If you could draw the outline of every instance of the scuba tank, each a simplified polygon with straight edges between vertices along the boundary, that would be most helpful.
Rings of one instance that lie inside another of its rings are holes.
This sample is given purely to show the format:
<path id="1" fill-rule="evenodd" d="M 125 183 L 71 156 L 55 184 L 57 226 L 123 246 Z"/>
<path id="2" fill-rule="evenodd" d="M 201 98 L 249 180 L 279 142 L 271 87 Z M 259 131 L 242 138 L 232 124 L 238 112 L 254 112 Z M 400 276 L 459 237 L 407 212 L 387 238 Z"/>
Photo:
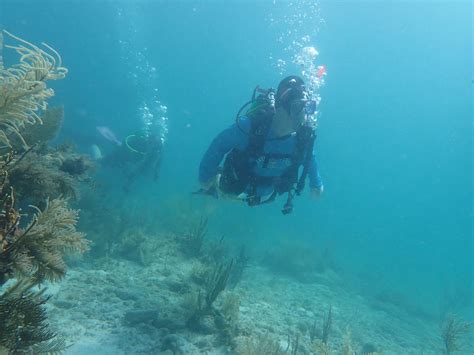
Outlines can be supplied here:
<path id="1" fill-rule="evenodd" d="M 271 88 L 267 89 L 263 89 L 257 85 L 253 92 L 251 99 L 242 106 L 237 113 L 235 121 L 238 128 L 244 133 L 249 134 L 249 133 L 244 131 L 240 124 L 240 118 L 244 115 L 248 117 L 252 120 L 252 126 L 258 127 L 263 125 L 264 121 L 270 119 L 275 112 L 275 90 Z M 244 114 L 241 113 L 245 110 Z M 258 134 L 260 132 L 255 132 Z"/>
<path id="2" fill-rule="evenodd" d="M 251 157 L 256 157 L 262 151 L 266 136 L 270 127 L 275 111 L 275 91 L 272 89 L 262 89 L 258 85 L 253 91 L 252 98 L 248 102 L 244 103 L 238 111 L 235 119 L 236 125 L 240 131 L 249 136 L 249 142 L 247 147 L 244 151 L 234 150 L 228 153 L 225 159 L 221 173 L 220 186 L 221 190 L 229 194 L 238 195 L 243 192 L 248 185 L 255 183 L 255 177 L 252 171 L 255 163 L 251 161 Z M 240 119 L 244 116 L 250 120 L 250 129 L 242 127 Z"/>

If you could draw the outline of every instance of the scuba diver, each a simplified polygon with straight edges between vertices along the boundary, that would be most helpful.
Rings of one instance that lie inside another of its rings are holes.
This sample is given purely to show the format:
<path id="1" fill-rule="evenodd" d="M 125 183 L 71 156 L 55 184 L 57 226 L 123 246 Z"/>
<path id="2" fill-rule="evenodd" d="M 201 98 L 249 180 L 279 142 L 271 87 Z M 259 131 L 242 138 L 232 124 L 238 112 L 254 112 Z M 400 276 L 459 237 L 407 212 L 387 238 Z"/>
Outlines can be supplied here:
<path id="1" fill-rule="evenodd" d="M 138 176 L 149 173 L 155 182 L 158 178 L 162 157 L 163 142 L 160 135 L 146 130 L 141 130 L 126 137 L 121 144 L 117 144 L 113 152 L 102 158 L 105 165 L 121 168 L 125 173 L 126 178 L 123 188 L 127 192 Z"/>
<path id="2" fill-rule="evenodd" d="M 271 202 L 279 195 L 287 193 L 287 199 L 282 211 L 283 215 L 293 211 L 293 197 L 300 194 L 304 188 L 305 181 L 308 176 L 312 196 L 320 196 L 324 189 L 314 154 L 315 128 L 315 119 L 317 100 L 311 97 L 302 79 L 297 76 L 288 76 L 280 82 L 276 92 L 272 89 L 262 90 L 257 86 L 251 100 L 238 111 L 235 124 L 220 133 L 212 142 L 202 158 L 199 169 L 199 181 L 202 188 L 197 193 L 209 195 L 228 197 L 246 202 L 250 207 Z M 249 106 L 245 114 L 240 114 Z"/>

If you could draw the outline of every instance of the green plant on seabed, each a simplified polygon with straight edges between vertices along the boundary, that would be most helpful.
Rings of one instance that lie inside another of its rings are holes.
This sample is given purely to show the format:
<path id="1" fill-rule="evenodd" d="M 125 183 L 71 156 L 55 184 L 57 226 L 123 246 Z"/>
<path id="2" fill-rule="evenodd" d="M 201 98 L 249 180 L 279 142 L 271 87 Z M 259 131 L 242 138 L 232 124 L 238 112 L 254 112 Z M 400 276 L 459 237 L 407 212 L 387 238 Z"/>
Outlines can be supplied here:
<path id="1" fill-rule="evenodd" d="M 457 316 L 451 314 L 446 317 L 441 325 L 441 337 L 444 346 L 443 349 L 444 354 L 450 355 L 456 353 L 454 352 L 472 350 L 472 344 L 469 344 L 470 336 L 474 328 L 474 323 L 465 321 Z"/>
<path id="2" fill-rule="evenodd" d="M 205 284 L 205 295 L 200 290 L 198 293 L 196 307 L 191 316 L 187 322 L 188 327 L 192 329 L 199 329 L 200 321 L 203 316 L 208 315 L 212 315 L 218 318 L 222 318 L 221 314 L 213 308 L 213 304 L 219 295 L 226 287 L 233 265 L 233 259 L 227 265 L 223 264 L 217 265 L 212 273 L 208 277 Z"/>
<path id="3" fill-rule="evenodd" d="M 207 229 L 208 219 L 205 217 L 201 217 L 199 222 L 195 222 L 190 231 L 186 232 L 184 236 L 179 239 L 183 253 L 190 257 L 197 257 L 201 255 L 204 244 L 205 238 L 207 233 Z"/>

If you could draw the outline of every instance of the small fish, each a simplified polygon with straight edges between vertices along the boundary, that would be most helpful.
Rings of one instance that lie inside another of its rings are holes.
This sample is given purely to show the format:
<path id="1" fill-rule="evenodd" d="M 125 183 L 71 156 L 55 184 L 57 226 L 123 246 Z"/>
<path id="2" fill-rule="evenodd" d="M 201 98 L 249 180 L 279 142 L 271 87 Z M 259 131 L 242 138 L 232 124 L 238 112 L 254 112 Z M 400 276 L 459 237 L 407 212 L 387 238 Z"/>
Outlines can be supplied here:
<path id="1" fill-rule="evenodd" d="M 111 130 L 111 129 L 105 126 L 97 126 L 96 128 L 97 130 L 104 138 L 117 145 L 121 147 L 122 143 Z"/>

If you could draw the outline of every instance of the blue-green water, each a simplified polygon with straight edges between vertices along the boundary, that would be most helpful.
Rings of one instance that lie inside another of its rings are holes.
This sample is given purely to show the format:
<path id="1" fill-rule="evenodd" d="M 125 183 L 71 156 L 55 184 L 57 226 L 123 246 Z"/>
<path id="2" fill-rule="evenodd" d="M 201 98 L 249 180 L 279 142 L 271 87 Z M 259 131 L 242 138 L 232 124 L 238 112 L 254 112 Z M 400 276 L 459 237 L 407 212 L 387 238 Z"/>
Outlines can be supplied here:
<path id="1" fill-rule="evenodd" d="M 107 126 L 121 138 L 142 127 L 140 105 L 157 100 L 168 108 L 166 113 L 168 129 L 160 178 L 156 184 L 144 178 L 134 190 L 132 198 L 141 199 L 140 207 L 156 217 L 173 215 L 165 201 L 174 198 L 187 199 L 193 208 L 212 211 L 209 221 L 214 231 L 230 239 L 263 249 L 282 239 L 297 242 L 303 240 L 330 251 L 348 281 L 348 285 L 370 295 L 382 289 L 402 295 L 413 307 L 436 317 L 444 294 L 458 289 L 463 299 L 457 311 L 472 318 L 473 247 L 472 104 L 473 51 L 472 46 L 472 4 L 468 1 L 443 2 L 405 1 L 286 2 L 282 1 L 123 1 L 7 1 L 0 4 L 0 23 L 5 29 L 34 43 L 46 42 L 59 51 L 69 72 L 67 79 L 53 84 L 56 94 L 52 104 L 64 104 L 66 115 L 61 139 L 73 139 L 82 151 L 87 152 L 93 143 L 107 151 L 112 146 L 97 133 L 96 126 Z M 300 73 L 300 68 L 291 61 L 297 50 L 289 44 L 309 35 L 309 44 L 319 51 L 318 64 L 327 66 L 326 84 L 322 87 L 317 146 L 318 158 L 325 187 L 324 195 L 317 201 L 310 200 L 308 192 L 295 201 L 295 211 L 290 217 L 280 214 L 281 199 L 271 205 L 255 208 L 188 195 L 198 187 L 197 172 L 200 159 L 213 137 L 232 122 L 241 104 L 248 100 L 255 85 L 276 86 L 283 76 Z M 120 185 L 116 178 L 99 171 L 98 178 L 103 185 Z M 132 197 L 117 193 L 109 200 L 126 202 Z M 287 62 L 283 69 L 276 66 L 278 58 Z"/>

